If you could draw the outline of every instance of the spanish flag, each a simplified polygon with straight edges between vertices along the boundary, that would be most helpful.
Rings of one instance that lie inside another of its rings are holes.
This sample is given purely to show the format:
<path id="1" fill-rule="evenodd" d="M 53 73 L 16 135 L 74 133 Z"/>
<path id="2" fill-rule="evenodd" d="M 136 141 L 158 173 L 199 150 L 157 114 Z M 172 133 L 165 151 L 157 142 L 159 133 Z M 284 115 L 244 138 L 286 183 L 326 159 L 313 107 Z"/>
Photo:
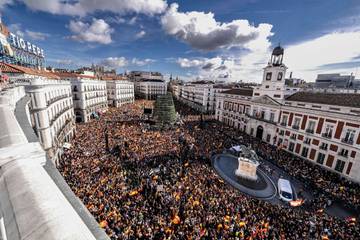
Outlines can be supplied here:
<path id="1" fill-rule="evenodd" d="M 240 221 L 239 224 L 240 227 L 243 227 L 247 224 L 243 221 Z"/>
<path id="2" fill-rule="evenodd" d="M 132 191 L 129 193 L 129 196 L 134 196 L 138 194 L 138 191 L 136 190 Z"/>
<path id="3" fill-rule="evenodd" d="M 102 220 L 104 221 L 101 221 L 99 225 L 100 225 L 101 228 L 105 228 L 109 225 L 108 224 L 106 220 Z"/>
<path id="4" fill-rule="evenodd" d="M 172 220 L 172 223 L 176 225 L 180 224 L 181 221 L 179 216 L 177 215 L 176 214 Z"/>

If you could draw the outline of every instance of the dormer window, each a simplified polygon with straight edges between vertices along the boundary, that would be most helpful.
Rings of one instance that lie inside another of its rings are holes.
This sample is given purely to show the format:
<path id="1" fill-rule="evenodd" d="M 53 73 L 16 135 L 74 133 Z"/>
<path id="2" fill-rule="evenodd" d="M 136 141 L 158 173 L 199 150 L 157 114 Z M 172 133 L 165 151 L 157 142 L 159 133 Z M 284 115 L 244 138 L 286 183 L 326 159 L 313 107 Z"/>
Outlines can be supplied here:
<path id="1" fill-rule="evenodd" d="M 283 74 L 284 73 L 280 72 L 278 74 L 277 80 L 280 81 L 282 80 Z"/>
<path id="2" fill-rule="evenodd" d="M 272 73 L 270 72 L 269 71 L 266 75 L 266 80 L 271 80 L 272 76 Z"/>

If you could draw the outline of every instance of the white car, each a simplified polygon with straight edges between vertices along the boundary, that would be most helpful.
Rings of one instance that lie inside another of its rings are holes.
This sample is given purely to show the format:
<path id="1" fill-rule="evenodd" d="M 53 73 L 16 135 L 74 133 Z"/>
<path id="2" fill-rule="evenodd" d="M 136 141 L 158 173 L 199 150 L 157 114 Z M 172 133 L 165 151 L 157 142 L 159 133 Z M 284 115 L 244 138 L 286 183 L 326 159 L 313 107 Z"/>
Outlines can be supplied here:
<path id="1" fill-rule="evenodd" d="M 278 183 L 278 192 L 280 199 L 281 199 L 287 202 L 293 201 L 293 193 L 291 185 L 289 181 L 285 179 L 281 178 L 279 178 Z"/>

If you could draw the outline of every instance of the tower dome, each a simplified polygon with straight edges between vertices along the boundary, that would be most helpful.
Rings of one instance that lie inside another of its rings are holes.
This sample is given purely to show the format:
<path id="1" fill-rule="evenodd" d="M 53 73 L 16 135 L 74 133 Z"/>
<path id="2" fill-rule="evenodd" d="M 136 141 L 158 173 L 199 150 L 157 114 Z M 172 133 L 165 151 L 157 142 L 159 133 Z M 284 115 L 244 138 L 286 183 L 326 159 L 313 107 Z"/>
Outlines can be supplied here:
<path id="1" fill-rule="evenodd" d="M 280 45 L 279 43 L 279 46 L 275 47 L 273 50 L 271 58 L 271 64 L 274 66 L 281 66 L 282 64 L 284 52 L 284 50 Z"/>
<path id="2" fill-rule="evenodd" d="M 283 55 L 284 54 L 284 50 L 280 45 L 276 47 L 273 49 L 272 55 L 279 56 L 279 55 Z"/>

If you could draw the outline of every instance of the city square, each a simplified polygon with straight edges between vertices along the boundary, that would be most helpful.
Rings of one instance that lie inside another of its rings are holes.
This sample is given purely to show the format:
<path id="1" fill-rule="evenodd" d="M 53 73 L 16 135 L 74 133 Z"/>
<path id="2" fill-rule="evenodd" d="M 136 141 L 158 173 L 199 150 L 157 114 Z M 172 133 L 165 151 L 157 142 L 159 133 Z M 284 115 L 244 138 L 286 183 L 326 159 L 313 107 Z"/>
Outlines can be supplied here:
<path id="1" fill-rule="evenodd" d="M 331 0 L 308 1 L 224 0 L 183 1 L 169 0 L 50 0 L 0 0 L 0 240 L 133 240 L 138 239 L 179 240 L 356 240 L 360 239 L 360 79 L 360 2 Z"/>

